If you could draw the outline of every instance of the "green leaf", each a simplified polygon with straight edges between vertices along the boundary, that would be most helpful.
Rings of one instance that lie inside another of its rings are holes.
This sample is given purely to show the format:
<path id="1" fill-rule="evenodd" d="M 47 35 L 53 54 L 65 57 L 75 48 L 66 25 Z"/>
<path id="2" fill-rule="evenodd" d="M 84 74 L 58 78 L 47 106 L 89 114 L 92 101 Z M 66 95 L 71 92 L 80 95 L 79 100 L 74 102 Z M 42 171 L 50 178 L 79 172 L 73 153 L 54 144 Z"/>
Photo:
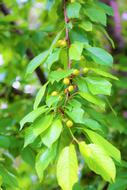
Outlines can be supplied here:
<path id="1" fill-rule="evenodd" d="M 116 80 L 120 80 L 119 79 L 111 74 L 106 72 L 99 69 L 95 69 L 91 68 L 89 69 L 91 70 L 97 74 L 101 76 L 102 76 Z"/>
<path id="2" fill-rule="evenodd" d="M 89 93 L 85 92 L 86 93 L 82 92 L 79 92 L 79 95 L 88 101 L 94 104 L 99 106 L 102 110 L 105 110 L 105 104 L 102 100 L 97 97 L 94 96 Z"/>
<path id="3" fill-rule="evenodd" d="M 69 38 L 70 37 L 71 44 L 78 42 L 80 42 L 84 44 L 88 44 L 89 41 L 88 40 L 86 33 L 85 34 L 84 29 L 78 27 L 74 27 L 70 32 Z"/>
<path id="4" fill-rule="evenodd" d="M 89 93 L 89 89 L 88 88 L 84 77 L 76 77 L 78 78 L 74 79 L 74 83 L 75 82 L 79 89 L 79 91 Z"/>
<path id="5" fill-rule="evenodd" d="M 70 3 L 67 7 L 67 15 L 69 19 L 72 18 L 79 18 L 80 14 L 81 5 L 79 3 L 75 2 L 74 3 Z"/>
<path id="6" fill-rule="evenodd" d="M 122 177 L 117 179 L 116 178 L 115 183 L 111 184 L 109 184 L 108 189 L 109 190 L 126 190 L 127 184 L 126 176 L 125 178 L 123 178 Z"/>
<path id="7" fill-rule="evenodd" d="M 22 150 L 21 155 L 22 159 L 28 164 L 32 167 L 35 167 L 35 151 L 30 148 L 31 147 L 26 147 L 26 148 Z"/>
<path id="8" fill-rule="evenodd" d="M 53 41 L 49 49 L 50 50 L 47 50 L 35 57 L 31 60 L 28 66 L 26 71 L 26 75 L 33 73 L 34 70 L 40 65 L 45 62 L 45 61 L 49 55 L 50 54 L 52 53 L 52 50 L 54 46 L 60 37 L 63 30 L 61 30 L 56 36 Z"/>
<path id="9" fill-rule="evenodd" d="M 47 95 L 46 102 L 47 106 L 50 107 L 56 107 L 59 102 L 61 98 L 60 96 L 53 96 L 49 95 L 48 97 Z"/>
<path id="10" fill-rule="evenodd" d="M 64 70 L 52 71 L 49 76 L 49 81 L 52 83 L 55 81 L 59 82 L 60 80 L 66 77 L 67 77 L 73 73 L 73 69 L 69 69 L 71 70 Z"/>
<path id="11" fill-rule="evenodd" d="M 86 77 L 85 79 L 87 83 L 88 87 L 90 91 L 93 95 L 103 94 L 105 95 L 109 95 L 111 94 L 111 90 L 112 84 L 108 81 L 107 80 L 100 77 L 96 77 L 92 76 L 90 77 Z"/>
<path id="12" fill-rule="evenodd" d="M 51 126 L 48 130 L 47 132 L 46 130 L 46 135 L 45 133 L 43 137 L 42 135 L 42 141 L 46 146 L 50 148 L 54 142 L 58 139 L 62 131 L 62 129 L 63 127 L 60 119 L 56 119 L 55 122 L 54 120 Z"/>
<path id="13" fill-rule="evenodd" d="M 45 116 L 45 115 L 40 118 L 40 116 L 31 126 L 26 129 L 25 134 L 25 138 L 24 147 L 25 147 L 33 142 L 34 142 L 35 139 L 43 132 L 51 125 L 53 119 L 53 115 L 47 115 Z"/>
<path id="14" fill-rule="evenodd" d="M 70 146 L 64 148 L 61 152 L 58 160 L 57 167 L 57 176 L 58 182 L 62 189 L 65 190 L 72 190 L 72 189 L 74 185 L 78 180 L 78 165 L 76 153 L 74 146 L 74 145 L 71 144 Z"/>
<path id="15" fill-rule="evenodd" d="M 106 26 L 107 20 L 106 16 L 105 11 L 104 11 L 101 9 L 97 7 L 88 7 L 90 8 L 85 8 L 84 10 L 84 14 L 88 16 L 89 17 L 91 21 L 98 23 L 100 23 L 105 26 Z"/>
<path id="16" fill-rule="evenodd" d="M 109 182 L 114 182 L 116 174 L 116 170 L 115 165 L 112 159 L 104 152 L 102 148 L 97 145 L 93 144 L 89 144 L 88 146 L 85 142 L 80 142 L 79 144 L 79 148 L 82 155 L 85 160 L 86 163 L 91 170 L 100 175 L 104 178 L 103 179 Z"/>
<path id="17" fill-rule="evenodd" d="M 42 149 L 38 154 L 36 158 L 36 162 L 35 167 L 40 180 L 41 182 L 43 178 L 43 174 L 45 170 L 49 165 L 54 158 L 56 154 L 56 146 L 57 145 L 53 146 L 49 149 Z"/>
<path id="18" fill-rule="evenodd" d="M 41 101 L 45 93 L 46 89 L 47 86 L 49 82 L 46 83 L 46 84 L 41 87 L 36 96 L 33 108 L 35 109 L 33 110 L 37 109 L 37 108 Z"/>
<path id="19" fill-rule="evenodd" d="M 107 154 L 113 158 L 118 162 L 121 162 L 121 156 L 120 151 L 105 139 L 101 136 L 95 132 L 92 131 L 87 129 L 84 129 L 84 130 L 87 134 L 93 143 L 97 144 L 98 145 L 103 149 L 104 149 L 104 150 Z"/>
<path id="20" fill-rule="evenodd" d="M 80 108 L 82 104 L 80 102 L 73 98 L 74 99 L 70 99 L 68 103 L 74 108 Z"/>
<path id="21" fill-rule="evenodd" d="M 111 67 L 113 63 L 113 59 L 111 55 L 103 49 L 95 47 L 90 47 L 85 49 L 87 49 L 87 50 L 90 54 L 92 58 L 96 63 L 101 65 L 110 66 Z"/>
<path id="22" fill-rule="evenodd" d="M 84 30 L 90 32 L 88 31 L 92 31 L 93 27 L 92 28 L 92 23 L 89 21 L 84 21 L 86 22 L 82 22 L 79 26 L 84 29 Z"/>
<path id="23" fill-rule="evenodd" d="M 86 118 L 84 117 L 82 121 L 80 123 L 84 124 L 84 125 L 93 130 L 98 131 L 96 130 L 101 131 L 103 130 L 103 127 L 96 121 L 92 119 L 88 118 Z"/>
<path id="24" fill-rule="evenodd" d="M 100 2 L 96 2 L 99 7 L 100 5 L 100 9 L 101 7 L 105 12 L 106 14 L 110 16 L 114 16 L 114 12 L 112 7 L 107 5 L 107 4 Z"/>
<path id="25" fill-rule="evenodd" d="M 3 148 L 9 148 L 11 144 L 11 142 L 9 138 L 9 136 L 1 135 L 0 136 L 0 147 Z"/>
<path id="26" fill-rule="evenodd" d="M 48 51 L 50 50 L 48 50 L 44 51 L 43 53 L 41 53 L 37 56 L 32 59 L 29 64 L 26 71 L 26 75 L 33 73 L 33 72 L 39 65 L 44 63 L 44 62 L 47 58 L 50 52 Z"/>
<path id="27" fill-rule="evenodd" d="M 25 116 L 20 122 L 20 130 L 23 128 L 24 124 L 28 122 L 32 122 L 38 117 L 42 114 L 46 112 L 47 110 L 46 106 L 40 106 L 42 107 L 35 109 L 37 110 L 34 110 Z"/>
<path id="28" fill-rule="evenodd" d="M 99 27 L 99 28 L 105 35 L 111 44 L 113 49 L 115 49 L 115 45 L 113 40 L 112 39 L 109 35 L 107 31 L 102 27 Z"/>
<path id="29" fill-rule="evenodd" d="M 56 43 L 59 39 L 64 29 L 64 28 L 59 32 L 58 32 L 56 36 L 52 42 L 52 43 L 49 50 L 50 50 L 50 54 L 51 53 L 53 48 L 56 44 Z"/>
<path id="30" fill-rule="evenodd" d="M 54 63 L 58 61 L 59 60 L 59 56 L 61 51 L 61 48 L 58 48 L 54 49 L 54 50 L 48 57 L 45 63 L 45 64 L 48 68 L 50 71 L 50 69 L 53 64 Z"/>
<path id="31" fill-rule="evenodd" d="M 71 45 L 69 49 L 69 56 L 71 60 L 74 60 L 79 61 L 81 59 L 81 55 L 83 50 L 83 43 L 78 42 L 74 44 L 71 44 Z"/>
<path id="32" fill-rule="evenodd" d="M 66 111 L 65 113 L 76 123 L 80 123 L 82 121 L 84 113 L 84 110 L 81 108 L 74 108 L 70 111 Z"/>
<path id="33" fill-rule="evenodd" d="M 106 96 L 105 99 L 108 105 L 115 116 L 117 116 L 117 112 L 114 110 L 110 102 Z M 120 129 L 120 128 L 119 127 L 119 129 Z"/>
<path id="34" fill-rule="evenodd" d="M 15 176 L 11 173 L 4 167 L 1 165 L 0 166 L 0 174 L 2 177 L 3 183 L 12 187 L 13 188 L 14 187 L 18 187 L 18 182 L 16 176 Z"/>
<path id="35" fill-rule="evenodd" d="M 68 51 L 67 53 L 66 48 L 63 48 L 60 53 L 60 57 L 59 60 L 61 64 L 61 66 L 62 64 L 64 69 L 66 69 L 68 66 Z"/>

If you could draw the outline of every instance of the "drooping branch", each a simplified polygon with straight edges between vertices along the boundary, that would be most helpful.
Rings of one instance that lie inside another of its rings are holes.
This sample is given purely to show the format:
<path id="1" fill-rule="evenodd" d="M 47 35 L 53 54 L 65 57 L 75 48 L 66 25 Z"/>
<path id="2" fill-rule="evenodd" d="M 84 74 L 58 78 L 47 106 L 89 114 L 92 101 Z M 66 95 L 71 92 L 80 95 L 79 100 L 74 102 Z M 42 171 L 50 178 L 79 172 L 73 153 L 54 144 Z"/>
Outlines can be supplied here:
<path id="1" fill-rule="evenodd" d="M 67 16 L 66 5 L 66 0 L 63 0 L 64 6 L 64 17 L 66 28 L 66 40 L 68 47 L 68 51 L 70 47 L 70 43 L 69 32 L 69 27 L 68 29 L 67 25 L 69 22 L 69 20 Z M 70 70 L 71 66 L 71 61 L 69 57 L 69 50 L 68 53 L 68 67 Z"/>
<path id="2" fill-rule="evenodd" d="M 64 16 L 65 24 L 67 25 L 69 21 L 69 20 L 67 16 L 66 7 L 66 0 L 64 0 Z M 68 49 L 70 47 L 70 43 L 69 34 L 69 30 L 66 26 L 66 40 L 68 45 Z"/>
<path id="3" fill-rule="evenodd" d="M 40 67 L 38 67 L 35 71 L 37 76 L 39 80 L 42 85 L 45 84 L 46 80 L 46 78 Z M 0 11 L 6 16 L 10 14 L 11 14 L 10 9 L 7 8 L 5 4 L 1 2 L 0 5 Z M 30 60 L 34 58 L 34 55 L 31 49 L 27 48 L 26 53 L 26 54 L 29 59 Z M 15 29 L 12 30 L 12 32 L 14 32 L 19 35 L 23 35 L 23 31 L 15 28 Z M 10 22 L 10 24 L 16 26 L 16 23 L 14 22 Z"/>

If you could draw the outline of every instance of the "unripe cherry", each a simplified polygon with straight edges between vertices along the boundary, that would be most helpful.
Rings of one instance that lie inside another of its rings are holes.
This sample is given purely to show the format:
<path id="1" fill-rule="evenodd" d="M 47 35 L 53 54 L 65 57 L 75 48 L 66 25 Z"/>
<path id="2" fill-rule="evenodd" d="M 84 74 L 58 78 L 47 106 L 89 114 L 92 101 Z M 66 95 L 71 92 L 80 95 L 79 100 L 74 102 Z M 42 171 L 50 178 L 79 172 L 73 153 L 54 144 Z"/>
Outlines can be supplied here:
<path id="1" fill-rule="evenodd" d="M 70 82 L 69 78 L 64 78 L 63 82 L 65 85 L 69 85 L 70 83 Z"/>
<path id="2" fill-rule="evenodd" d="M 74 0 L 70 0 L 71 3 L 74 3 L 76 1 Z"/>
<path id="3" fill-rule="evenodd" d="M 72 85 L 71 84 L 68 88 L 68 91 L 71 92 L 74 90 L 74 86 Z"/>
<path id="4" fill-rule="evenodd" d="M 58 40 L 57 45 L 63 47 L 64 47 L 68 44 L 67 43 L 65 39 L 61 39 L 63 40 Z"/>
<path id="5" fill-rule="evenodd" d="M 79 76 L 80 71 L 77 69 L 76 68 L 73 72 L 73 74 L 77 76 L 78 74 Z"/>
<path id="6" fill-rule="evenodd" d="M 52 96 L 57 96 L 58 94 L 58 92 L 57 91 L 53 91 L 51 95 Z"/>
<path id="7" fill-rule="evenodd" d="M 89 68 L 84 68 L 83 71 L 86 75 L 87 72 L 88 74 Z"/>
<path id="8" fill-rule="evenodd" d="M 73 126 L 73 122 L 70 120 L 69 120 L 66 122 L 66 126 L 69 128 L 71 128 Z"/>

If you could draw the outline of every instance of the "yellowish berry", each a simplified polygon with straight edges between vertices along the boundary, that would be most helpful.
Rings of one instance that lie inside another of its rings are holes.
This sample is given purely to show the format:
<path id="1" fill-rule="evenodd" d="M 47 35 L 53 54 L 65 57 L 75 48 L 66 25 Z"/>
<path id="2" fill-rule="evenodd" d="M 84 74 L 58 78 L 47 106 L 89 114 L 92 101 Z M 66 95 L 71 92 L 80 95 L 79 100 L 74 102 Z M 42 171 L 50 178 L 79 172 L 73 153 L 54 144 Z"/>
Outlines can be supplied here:
<path id="1" fill-rule="evenodd" d="M 58 46 L 65 47 L 67 44 L 66 40 L 64 39 L 60 40 L 58 40 L 57 45 Z"/>
<path id="2" fill-rule="evenodd" d="M 68 88 L 68 91 L 71 92 L 74 90 L 74 86 L 72 85 L 71 84 Z"/>
<path id="3" fill-rule="evenodd" d="M 83 71 L 86 75 L 87 72 L 88 74 L 89 68 L 84 68 Z"/>
<path id="4" fill-rule="evenodd" d="M 57 91 L 53 91 L 51 95 L 52 96 L 57 96 L 58 94 L 58 92 Z"/>
<path id="5" fill-rule="evenodd" d="M 69 85 L 70 83 L 70 82 L 69 78 L 64 78 L 63 82 L 65 85 Z"/>
<path id="6" fill-rule="evenodd" d="M 80 71 L 77 69 L 76 68 L 73 72 L 74 75 L 79 75 Z"/>
<path id="7" fill-rule="evenodd" d="M 71 3 L 74 3 L 76 1 L 74 0 L 70 0 Z"/>
<path id="8" fill-rule="evenodd" d="M 66 122 L 66 126 L 69 128 L 71 128 L 73 126 L 73 122 L 70 120 L 69 120 Z"/>

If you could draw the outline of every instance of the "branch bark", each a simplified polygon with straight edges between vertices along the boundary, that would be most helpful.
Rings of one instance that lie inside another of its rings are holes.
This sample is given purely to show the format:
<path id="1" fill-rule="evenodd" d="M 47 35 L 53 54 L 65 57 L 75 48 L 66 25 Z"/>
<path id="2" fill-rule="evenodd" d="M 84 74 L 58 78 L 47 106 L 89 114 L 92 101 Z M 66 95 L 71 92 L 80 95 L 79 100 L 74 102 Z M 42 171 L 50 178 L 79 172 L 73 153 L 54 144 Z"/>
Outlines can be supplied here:
<path id="1" fill-rule="evenodd" d="M 0 86 L 1 84 L 4 88 L 4 89 L 0 94 L 0 98 L 5 98 L 10 97 L 8 98 L 13 97 L 12 95 L 20 96 L 24 96 L 24 98 L 30 98 L 33 96 L 31 94 L 27 94 L 20 90 L 15 88 L 12 86 L 6 86 L 8 85 L 4 83 L 0 83 Z"/>
<path id="2" fill-rule="evenodd" d="M 67 25 L 69 22 L 69 20 L 67 16 L 66 7 L 66 0 L 63 0 L 64 6 L 64 16 L 65 24 Z M 69 31 L 69 30 L 66 25 L 66 41 L 68 45 L 68 51 L 70 47 Z M 71 66 L 71 61 L 69 57 L 69 50 L 68 53 L 68 67 L 70 70 Z"/>

